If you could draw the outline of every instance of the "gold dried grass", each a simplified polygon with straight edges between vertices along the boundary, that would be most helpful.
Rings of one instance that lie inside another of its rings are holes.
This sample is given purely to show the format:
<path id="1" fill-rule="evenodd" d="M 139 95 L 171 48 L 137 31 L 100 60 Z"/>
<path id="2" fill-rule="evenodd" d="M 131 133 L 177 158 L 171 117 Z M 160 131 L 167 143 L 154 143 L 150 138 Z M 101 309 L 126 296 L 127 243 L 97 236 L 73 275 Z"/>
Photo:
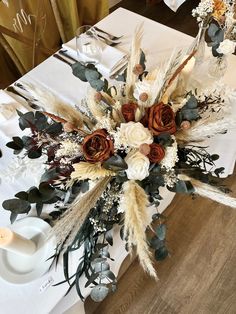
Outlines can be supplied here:
<path id="1" fill-rule="evenodd" d="M 155 278 L 157 278 L 155 270 L 152 264 L 151 258 L 151 254 L 149 250 L 146 238 L 145 229 L 148 224 L 147 207 L 149 204 L 148 198 L 144 190 L 133 180 L 129 180 L 123 184 L 123 190 L 124 194 L 121 202 L 121 206 L 123 209 L 125 214 L 124 231 L 124 236 L 128 238 L 128 245 L 131 249 L 132 245 L 136 245 L 137 250 L 137 254 L 139 257 L 140 262 L 145 271 Z"/>
<path id="2" fill-rule="evenodd" d="M 73 168 L 75 169 L 71 174 L 72 181 L 73 180 L 83 180 L 87 179 L 96 180 L 96 179 L 105 177 L 109 176 L 113 176 L 116 174 L 115 173 L 102 167 L 101 163 L 94 163 L 84 162 L 80 162 L 76 164 L 73 164 Z"/>

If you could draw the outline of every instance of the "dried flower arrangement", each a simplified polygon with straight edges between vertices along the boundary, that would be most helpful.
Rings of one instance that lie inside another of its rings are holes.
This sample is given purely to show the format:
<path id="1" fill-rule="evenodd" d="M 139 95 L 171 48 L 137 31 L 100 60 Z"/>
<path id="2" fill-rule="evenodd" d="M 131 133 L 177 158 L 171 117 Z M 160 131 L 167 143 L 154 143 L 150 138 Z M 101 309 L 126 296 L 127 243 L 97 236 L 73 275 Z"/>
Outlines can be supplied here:
<path id="1" fill-rule="evenodd" d="M 33 86 L 24 86 L 47 110 L 23 113 L 18 111 L 20 129 L 29 130 L 31 134 L 13 138 L 7 145 L 17 154 L 24 154 L 25 159 L 43 158 L 45 169 L 39 185 L 16 194 L 14 199 L 3 201 L 3 207 L 11 212 L 11 221 L 15 220 L 18 214 L 29 212 L 33 203 L 40 217 L 44 204 L 55 204 L 55 210 L 50 214 L 53 222 L 53 233 L 57 239 L 57 246 L 54 261 L 58 262 L 59 254 L 63 255 L 65 275 L 65 281 L 71 287 L 75 284 L 79 295 L 83 300 L 78 279 L 84 274 L 88 279 L 86 286 L 93 285 L 90 296 L 97 302 L 105 298 L 109 291 L 115 291 L 116 279 L 109 266 L 109 245 L 113 245 L 112 232 L 115 225 L 120 225 L 121 237 L 127 242 L 127 250 L 131 251 L 135 247 L 142 267 L 152 276 L 156 278 L 156 274 L 151 257 L 150 248 L 154 250 L 156 259 L 161 260 L 168 256 L 168 250 L 165 243 L 166 227 L 165 217 L 157 211 L 153 216 L 153 228 L 147 216 L 147 208 L 151 206 L 158 207 L 162 198 L 158 190 L 164 186 L 171 191 L 203 196 L 232 207 L 236 207 L 236 200 L 227 194 L 228 190 L 221 183 L 220 175 L 225 168 L 214 169 L 214 162 L 220 156 L 209 154 L 205 147 L 201 147 L 201 141 L 216 134 L 221 133 L 236 125 L 236 119 L 231 114 L 231 105 L 235 95 L 231 89 L 217 82 L 200 90 L 188 90 L 188 83 L 193 72 L 195 50 L 187 56 L 180 52 L 173 53 L 169 61 L 150 72 L 146 71 L 145 56 L 141 49 L 142 29 L 138 28 L 134 37 L 131 48 L 130 59 L 127 70 L 116 78 L 123 83 L 110 87 L 107 80 L 103 78 L 94 65 L 77 63 L 72 65 L 73 74 L 92 86 L 79 111 L 61 102 L 53 95 L 46 91 Z M 69 275 L 68 264 L 69 252 L 83 248 L 83 253 L 76 272 L 73 276 Z M 148 226 L 150 235 L 148 239 L 145 230 Z"/>

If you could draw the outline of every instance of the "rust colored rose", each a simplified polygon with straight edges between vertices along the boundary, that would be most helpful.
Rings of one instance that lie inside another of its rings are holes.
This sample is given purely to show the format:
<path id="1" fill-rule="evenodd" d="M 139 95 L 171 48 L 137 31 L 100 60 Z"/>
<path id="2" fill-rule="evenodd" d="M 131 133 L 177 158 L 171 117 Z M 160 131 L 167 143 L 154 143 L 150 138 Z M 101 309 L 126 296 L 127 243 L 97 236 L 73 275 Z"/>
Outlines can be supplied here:
<path id="1" fill-rule="evenodd" d="M 150 152 L 147 157 L 149 158 L 150 162 L 154 163 L 158 163 L 163 159 L 165 155 L 165 151 L 163 147 L 164 146 L 162 146 L 158 144 L 154 143 L 150 145 Z"/>
<path id="2" fill-rule="evenodd" d="M 138 107 L 139 106 L 135 103 L 130 103 L 126 104 L 123 104 L 121 110 L 121 111 L 126 122 L 135 121 L 135 113 Z"/>
<path id="3" fill-rule="evenodd" d="M 114 151 L 114 146 L 112 140 L 108 138 L 108 134 L 106 130 L 102 129 L 98 129 L 100 130 L 97 130 L 91 134 L 85 137 L 82 146 L 85 159 L 90 162 L 100 162 L 104 161 L 108 159 L 113 155 Z"/>
<path id="4" fill-rule="evenodd" d="M 149 130 L 152 131 L 153 135 L 158 135 L 162 133 L 167 133 L 174 134 L 176 131 L 175 115 L 173 111 L 169 105 L 166 105 L 161 102 L 162 103 L 156 104 L 155 104 L 147 110 L 146 115 L 147 113 L 147 121 L 148 121 L 147 125 Z"/>

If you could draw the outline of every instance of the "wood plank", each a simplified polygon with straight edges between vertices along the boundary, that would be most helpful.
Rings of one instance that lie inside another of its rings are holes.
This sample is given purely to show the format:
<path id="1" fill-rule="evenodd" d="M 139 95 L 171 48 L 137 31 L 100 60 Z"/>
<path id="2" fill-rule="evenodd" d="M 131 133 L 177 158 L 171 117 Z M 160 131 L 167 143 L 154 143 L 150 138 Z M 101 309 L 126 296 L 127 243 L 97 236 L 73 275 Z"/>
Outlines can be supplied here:
<path id="1" fill-rule="evenodd" d="M 213 314 L 236 314 L 236 214 L 235 210 L 221 205 L 209 200 L 198 197 L 193 201 L 190 196 L 179 195 L 174 198 L 172 203 L 164 213 L 168 218 L 168 230 L 167 241 L 171 256 L 161 263 L 156 263 L 156 269 L 160 280 L 156 282 L 144 273 L 136 259 L 119 281 L 116 293 L 111 295 L 91 312 L 89 307 L 86 303 L 86 313 L 103 314 L 119 314 L 123 313 L 132 314 L 186 314 L 190 313 Z M 225 183 L 235 192 L 231 195 L 236 196 L 236 169 L 234 175 L 226 179 Z"/>

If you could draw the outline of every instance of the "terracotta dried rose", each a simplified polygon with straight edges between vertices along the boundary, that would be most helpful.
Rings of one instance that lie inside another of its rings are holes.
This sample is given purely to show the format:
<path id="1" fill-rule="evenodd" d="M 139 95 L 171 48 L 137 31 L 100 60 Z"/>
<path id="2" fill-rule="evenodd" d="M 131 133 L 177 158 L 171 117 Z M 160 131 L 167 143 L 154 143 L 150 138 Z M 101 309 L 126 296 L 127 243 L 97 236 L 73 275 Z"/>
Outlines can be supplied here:
<path id="1" fill-rule="evenodd" d="M 126 122 L 135 121 L 135 113 L 138 107 L 139 106 L 135 103 L 130 103 L 126 104 L 123 104 L 121 108 L 121 111 Z"/>
<path id="2" fill-rule="evenodd" d="M 101 162 L 106 160 L 110 158 L 114 153 L 114 146 L 112 140 L 108 138 L 108 134 L 106 130 L 104 129 L 99 129 L 97 130 L 91 134 L 85 137 L 82 145 L 84 156 L 87 161 L 94 162 Z"/>
<path id="3" fill-rule="evenodd" d="M 146 114 L 144 120 L 143 118 L 143 122 L 147 124 L 148 129 L 154 134 L 152 135 L 158 135 L 162 133 L 165 133 L 174 134 L 176 131 L 175 115 L 173 111 L 169 105 L 166 105 L 161 102 L 162 103 L 156 104 L 155 104 L 146 111 Z"/>
<path id="4" fill-rule="evenodd" d="M 150 145 L 150 152 L 147 157 L 149 158 L 150 162 L 154 163 L 158 163 L 163 159 L 165 155 L 165 151 L 163 147 L 164 146 L 162 146 L 158 144 L 154 143 Z"/>

